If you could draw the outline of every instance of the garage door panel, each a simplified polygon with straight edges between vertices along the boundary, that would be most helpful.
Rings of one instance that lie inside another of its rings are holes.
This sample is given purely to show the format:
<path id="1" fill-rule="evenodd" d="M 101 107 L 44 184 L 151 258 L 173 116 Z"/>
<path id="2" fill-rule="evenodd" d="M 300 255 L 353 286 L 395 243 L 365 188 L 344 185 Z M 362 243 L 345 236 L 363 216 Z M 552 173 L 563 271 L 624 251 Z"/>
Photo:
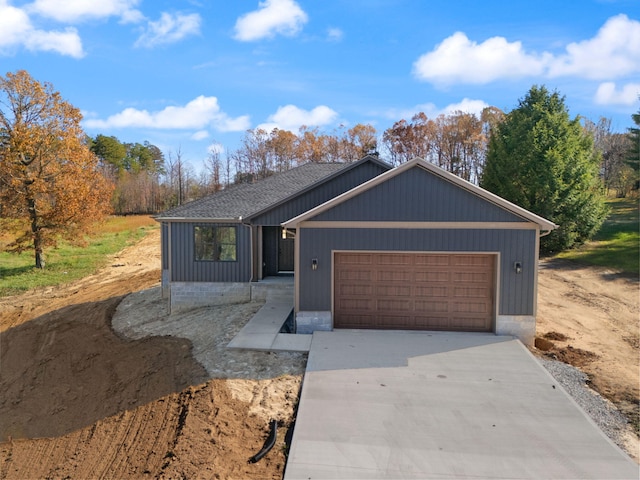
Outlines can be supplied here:
<path id="1" fill-rule="evenodd" d="M 369 282 L 373 281 L 374 277 L 374 272 L 370 270 L 342 270 L 335 273 L 338 280 L 346 282 L 357 281 Z"/>
<path id="2" fill-rule="evenodd" d="M 466 271 L 464 272 L 452 272 L 451 274 L 453 282 L 458 283 L 481 284 L 486 285 L 490 281 L 491 275 L 486 272 L 472 272 Z"/>
<path id="3" fill-rule="evenodd" d="M 340 296 L 365 296 L 369 297 L 373 294 L 374 286 L 370 284 L 350 284 L 344 283 L 339 285 L 339 290 Z"/>
<path id="4" fill-rule="evenodd" d="M 446 255 L 420 254 L 414 254 L 414 262 L 416 265 L 429 266 L 449 266 L 451 261 L 450 256 Z"/>
<path id="5" fill-rule="evenodd" d="M 400 266 L 409 265 L 412 263 L 412 256 L 407 254 L 379 254 L 376 258 L 376 263 L 379 265 L 396 265 Z"/>
<path id="6" fill-rule="evenodd" d="M 486 268 L 492 265 L 492 257 L 487 255 L 473 254 L 469 255 L 465 254 L 457 254 L 451 256 L 451 266 L 470 267 L 479 267 Z"/>
<path id="7" fill-rule="evenodd" d="M 445 316 L 415 316 L 415 327 L 424 330 L 448 330 L 450 323 L 449 318 Z"/>
<path id="8" fill-rule="evenodd" d="M 379 270 L 377 273 L 377 280 L 380 282 L 410 282 L 412 279 L 412 275 L 410 271 L 402 270 Z"/>
<path id="9" fill-rule="evenodd" d="M 475 331 L 486 331 L 486 323 L 483 317 L 463 317 L 455 316 L 451 318 L 450 325 L 450 329 L 454 330 Z"/>
<path id="10" fill-rule="evenodd" d="M 335 328 L 372 328 L 440 330 L 490 331 L 493 325 L 494 307 L 495 256 L 488 254 L 436 254 L 402 253 L 361 254 L 366 260 L 358 259 L 359 254 L 350 252 L 335 254 L 334 324 Z"/>
<path id="11" fill-rule="evenodd" d="M 413 293 L 416 298 L 422 297 L 435 298 L 445 298 L 449 296 L 449 288 L 446 286 L 414 286 Z"/>
<path id="12" fill-rule="evenodd" d="M 488 302 L 468 302 L 453 302 L 451 305 L 451 313 L 460 313 L 483 314 L 489 314 L 491 309 L 491 304 Z"/>
<path id="13" fill-rule="evenodd" d="M 436 271 L 420 270 L 416 270 L 414 278 L 416 282 L 423 283 L 435 283 L 450 282 L 450 275 L 451 275 L 449 271 Z"/>
<path id="14" fill-rule="evenodd" d="M 359 311 L 363 311 L 367 312 L 375 310 L 375 303 L 373 299 L 363 297 L 359 298 L 355 297 L 345 297 L 340 300 L 340 305 L 339 303 L 340 310 L 347 312 Z"/>
<path id="15" fill-rule="evenodd" d="M 356 253 L 352 254 L 348 253 L 341 253 L 341 265 L 373 265 L 375 257 L 373 253 Z"/>
<path id="16" fill-rule="evenodd" d="M 489 296 L 490 290 L 489 288 L 481 287 L 455 286 L 452 292 L 452 297 L 456 299 L 463 298 L 486 298 Z"/>
<path id="17" fill-rule="evenodd" d="M 413 310 L 413 301 L 409 299 L 393 298 L 386 298 L 382 299 L 378 299 L 376 302 L 376 310 L 379 312 L 405 312 Z"/>
<path id="18" fill-rule="evenodd" d="M 412 294 L 412 290 L 411 286 L 407 285 L 378 285 L 375 290 L 378 297 L 390 296 L 395 297 L 410 297 Z"/>
<path id="19" fill-rule="evenodd" d="M 376 318 L 376 322 L 372 328 L 387 329 L 411 329 L 415 328 L 413 318 L 411 315 L 378 315 Z"/>
<path id="20" fill-rule="evenodd" d="M 375 316 L 371 315 L 354 315 L 346 315 L 343 320 L 342 328 L 353 328 L 357 329 L 362 328 L 376 328 L 371 326 L 376 321 Z"/>
<path id="21" fill-rule="evenodd" d="M 417 313 L 445 313 L 449 311 L 449 302 L 432 300 L 433 301 L 426 301 L 416 300 L 414 304 L 416 314 Z"/>

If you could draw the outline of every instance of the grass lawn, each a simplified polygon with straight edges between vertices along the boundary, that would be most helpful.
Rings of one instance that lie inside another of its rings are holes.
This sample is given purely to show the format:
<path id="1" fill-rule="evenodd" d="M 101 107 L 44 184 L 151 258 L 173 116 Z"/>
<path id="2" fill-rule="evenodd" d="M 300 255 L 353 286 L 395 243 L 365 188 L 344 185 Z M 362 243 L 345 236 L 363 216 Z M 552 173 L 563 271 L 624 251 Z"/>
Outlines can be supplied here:
<path id="1" fill-rule="evenodd" d="M 94 234 L 86 238 L 86 246 L 73 246 L 67 242 L 60 241 L 57 248 L 47 248 L 44 252 L 46 268 L 42 270 L 36 269 L 33 251 L 27 251 L 21 254 L 15 254 L 0 252 L 0 296 L 14 295 L 33 288 L 57 285 L 73 281 L 93 273 L 106 264 L 110 255 L 139 240 L 151 229 L 160 227 L 150 216 L 135 216 L 117 217 L 107 218 L 105 223 L 97 226 Z M 0 249 L 13 240 L 6 232 L 0 238 Z"/>
<path id="2" fill-rule="evenodd" d="M 560 253 L 558 257 L 590 264 L 614 268 L 632 274 L 640 275 L 640 224 L 638 199 L 634 198 L 616 199 L 607 201 L 611 212 L 598 233 L 593 240 L 578 248 Z"/>

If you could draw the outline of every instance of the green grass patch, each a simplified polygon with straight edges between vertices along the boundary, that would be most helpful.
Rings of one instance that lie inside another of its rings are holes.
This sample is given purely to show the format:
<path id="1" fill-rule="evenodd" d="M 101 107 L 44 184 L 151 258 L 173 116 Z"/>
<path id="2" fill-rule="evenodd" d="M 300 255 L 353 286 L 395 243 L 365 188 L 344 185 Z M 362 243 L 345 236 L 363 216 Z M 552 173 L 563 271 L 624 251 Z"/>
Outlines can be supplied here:
<path id="1" fill-rule="evenodd" d="M 150 230 L 160 227 L 150 216 L 127 216 L 125 217 L 110 217 L 106 222 L 97 225 L 94 233 L 86 238 L 85 246 L 75 246 L 65 241 L 60 241 L 57 247 L 46 249 L 44 253 L 47 268 L 41 270 L 34 267 L 35 262 L 33 250 L 20 254 L 0 252 L 0 297 L 17 294 L 35 288 L 59 285 L 79 279 L 91 274 L 107 264 L 110 256 L 143 238 Z M 3 238 L 3 244 L 8 243 L 9 238 Z"/>
<path id="2" fill-rule="evenodd" d="M 611 210 L 610 214 L 593 240 L 577 248 L 560 253 L 557 257 L 600 266 L 608 267 L 636 275 L 640 274 L 640 219 L 638 198 L 626 199 L 611 199 L 607 202 Z"/>

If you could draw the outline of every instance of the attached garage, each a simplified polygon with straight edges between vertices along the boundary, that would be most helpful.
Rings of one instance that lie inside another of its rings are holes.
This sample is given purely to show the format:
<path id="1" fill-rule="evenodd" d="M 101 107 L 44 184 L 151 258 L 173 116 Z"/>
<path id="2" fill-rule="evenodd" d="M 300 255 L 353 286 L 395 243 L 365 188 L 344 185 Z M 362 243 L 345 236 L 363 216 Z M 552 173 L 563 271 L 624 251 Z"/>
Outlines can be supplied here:
<path id="1" fill-rule="evenodd" d="M 401 252 L 334 252 L 334 299 L 333 328 L 470 331 L 492 332 L 493 328 L 495 301 L 495 272 L 496 256 L 492 254 L 456 254 Z"/>
<path id="2" fill-rule="evenodd" d="M 539 238 L 558 226 L 421 159 L 415 159 L 378 176 L 282 224 L 283 228 L 295 234 L 295 313 L 297 333 L 304 333 L 335 328 L 460 331 L 490 332 L 516 336 L 529 345 L 534 340 L 537 297 L 537 273 Z"/>

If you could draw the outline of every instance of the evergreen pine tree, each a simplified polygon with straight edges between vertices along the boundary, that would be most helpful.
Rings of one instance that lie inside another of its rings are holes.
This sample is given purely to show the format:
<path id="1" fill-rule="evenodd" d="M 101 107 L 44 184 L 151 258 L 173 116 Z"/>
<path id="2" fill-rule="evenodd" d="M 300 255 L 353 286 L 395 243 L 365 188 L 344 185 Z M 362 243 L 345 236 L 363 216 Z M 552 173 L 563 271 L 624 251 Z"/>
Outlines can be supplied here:
<path id="1" fill-rule="evenodd" d="M 598 175 L 599 157 L 593 146 L 593 139 L 581 126 L 579 117 L 571 120 L 563 98 L 558 92 L 551 93 L 543 86 L 533 86 L 519 104 L 492 133 L 489 143 L 485 168 L 481 183 L 482 187 L 559 225 L 559 228 L 541 239 L 541 249 L 545 252 L 557 252 L 588 240 L 597 232 L 607 214 L 603 187 Z"/>

